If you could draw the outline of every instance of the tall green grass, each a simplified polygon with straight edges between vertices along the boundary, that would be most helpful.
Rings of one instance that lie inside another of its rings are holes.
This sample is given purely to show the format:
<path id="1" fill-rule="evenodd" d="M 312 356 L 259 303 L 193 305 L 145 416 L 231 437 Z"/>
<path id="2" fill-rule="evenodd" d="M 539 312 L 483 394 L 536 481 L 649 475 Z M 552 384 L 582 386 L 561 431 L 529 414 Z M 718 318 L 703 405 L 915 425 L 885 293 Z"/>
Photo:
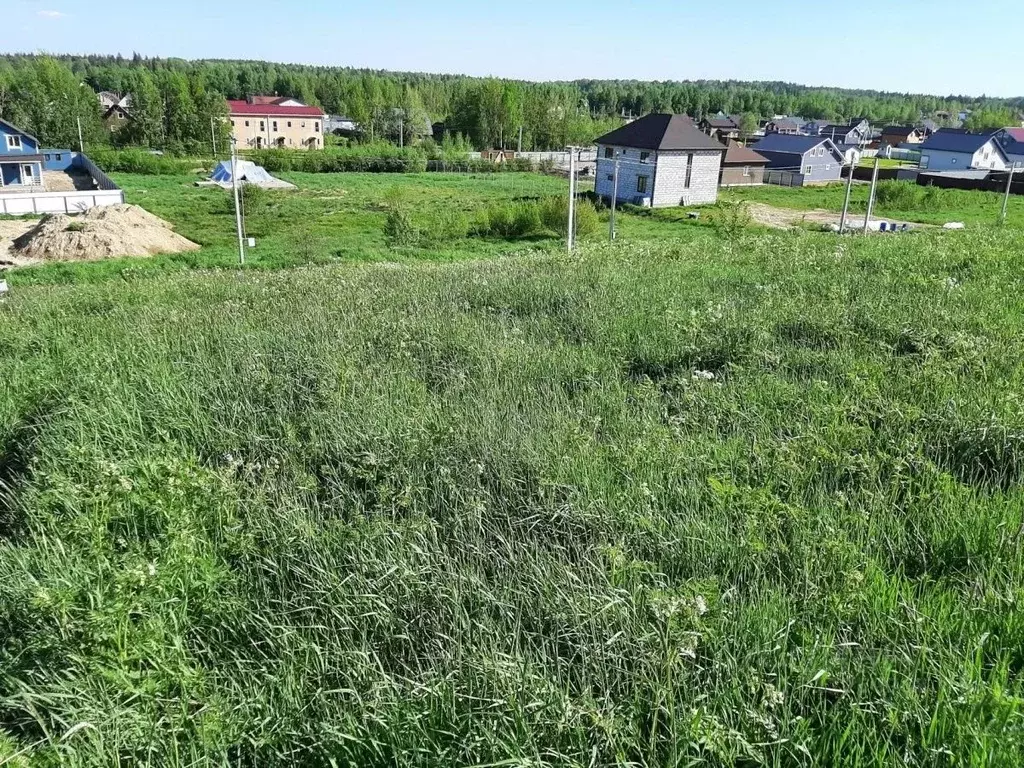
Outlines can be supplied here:
<path id="1" fill-rule="evenodd" d="M 1021 238 L 1011 231 L 843 240 L 799 233 L 588 249 L 579 254 L 443 265 L 318 267 L 271 273 L 194 273 L 87 285 L 13 288 L 0 312 L 0 762 L 51 765 L 435 766 L 440 765 L 1016 765 L 1022 763 L 1022 522 L 1024 455 Z"/>

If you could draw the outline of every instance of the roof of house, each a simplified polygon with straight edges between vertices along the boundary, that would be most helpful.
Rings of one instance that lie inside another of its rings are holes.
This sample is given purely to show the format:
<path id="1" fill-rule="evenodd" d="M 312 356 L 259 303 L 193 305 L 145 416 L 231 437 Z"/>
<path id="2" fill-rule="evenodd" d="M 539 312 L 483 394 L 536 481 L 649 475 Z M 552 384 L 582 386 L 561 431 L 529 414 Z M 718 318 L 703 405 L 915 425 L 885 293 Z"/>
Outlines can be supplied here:
<path id="1" fill-rule="evenodd" d="M 929 149 L 939 151 L 973 154 L 993 138 L 993 134 L 989 133 L 976 134 L 963 132 L 958 130 L 942 129 L 933 134 L 920 145 L 922 149 Z M 993 142 L 998 147 L 999 143 Z M 999 147 L 1000 152 L 1004 151 Z"/>
<path id="2" fill-rule="evenodd" d="M 798 122 L 794 120 L 787 118 L 782 118 L 778 119 L 771 120 L 766 124 L 773 124 L 777 126 L 788 126 L 794 128 L 799 128 L 800 126 Z"/>
<path id="3" fill-rule="evenodd" d="M 657 113 L 648 115 L 596 139 L 597 144 L 612 145 L 654 150 L 726 150 L 724 145 L 700 131 L 693 123 L 692 119 L 685 115 Z"/>
<path id="4" fill-rule="evenodd" d="M 230 115 L 272 116 L 317 117 L 322 118 L 326 116 L 322 109 L 318 107 L 303 106 L 301 107 L 283 106 L 275 104 L 251 104 L 246 101 L 236 100 L 228 100 L 228 104 Z"/>
<path id="5" fill-rule="evenodd" d="M 811 136 L 776 134 L 770 134 L 751 146 L 756 152 L 772 152 L 789 153 L 802 155 L 811 149 L 816 147 L 823 143 L 828 143 L 834 150 L 837 146 L 826 136 Z"/>
<path id="6" fill-rule="evenodd" d="M 1010 135 L 1015 141 L 1020 142 L 1024 142 L 1024 128 L 1010 127 L 1005 129 L 1006 133 Z"/>
<path id="7" fill-rule="evenodd" d="M 891 125 L 883 128 L 881 132 L 882 136 L 896 136 L 907 137 L 918 130 L 917 127 L 905 125 Z"/>
<path id="8" fill-rule="evenodd" d="M 5 120 L 0 117 L 0 125 L 5 126 L 13 131 L 22 135 L 32 140 L 38 147 L 39 143 L 38 139 L 22 129 Z"/>
<path id="9" fill-rule="evenodd" d="M 744 146 L 733 140 L 729 140 L 723 160 L 723 164 L 728 165 L 745 165 L 768 164 L 768 159 L 749 148 Z"/>
<path id="10" fill-rule="evenodd" d="M 739 127 L 738 123 L 731 117 L 719 118 L 708 118 L 704 121 L 712 128 L 735 129 Z"/>

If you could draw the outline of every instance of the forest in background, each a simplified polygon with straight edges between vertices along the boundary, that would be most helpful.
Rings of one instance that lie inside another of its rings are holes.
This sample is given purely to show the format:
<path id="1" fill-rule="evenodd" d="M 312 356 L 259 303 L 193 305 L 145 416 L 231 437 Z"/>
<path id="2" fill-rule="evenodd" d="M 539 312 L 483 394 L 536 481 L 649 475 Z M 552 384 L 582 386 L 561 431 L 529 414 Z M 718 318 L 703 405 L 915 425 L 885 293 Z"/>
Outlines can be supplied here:
<path id="1" fill-rule="evenodd" d="M 255 94 L 287 94 L 332 113 L 349 116 L 363 126 L 366 139 L 398 141 L 400 129 L 406 144 L 431 140 L 433 124 L 442 123 L 447 134 L 463 134 L 474 147 L 517 147 L 521 130 L 523 148 L 543 150 L 584 143 L 620 124 L 622 116 L 661 112 L 687 113 L 697 118 L 721 112 L 763 118 L 781 114 L 836 121 L 862 115 L 877 124 L 911 122 L 939 111 L 975 110 L 974 127 L 1007 124 L 1024 99 L 926 95 L 811 87 L 779 82 L 700 81 L 652 82 L 592 80 L 537 83 L 456 75 L 393 72 L 249 61 L 166 59 L 101 55 L 56 57 L 19 54 L 0 55 L 0 116 L 36 134 L 49 146 L 77 145 L 77 121 L 81 118 L 87 142 L 149 147 L 187 153 L 210 144 L 210 120 L 226 116 L 224 98 L 238 99 Z M 133 94 L 133 120 L 114 137 L 102 127 L 96 92 L 103 90 Z"/>

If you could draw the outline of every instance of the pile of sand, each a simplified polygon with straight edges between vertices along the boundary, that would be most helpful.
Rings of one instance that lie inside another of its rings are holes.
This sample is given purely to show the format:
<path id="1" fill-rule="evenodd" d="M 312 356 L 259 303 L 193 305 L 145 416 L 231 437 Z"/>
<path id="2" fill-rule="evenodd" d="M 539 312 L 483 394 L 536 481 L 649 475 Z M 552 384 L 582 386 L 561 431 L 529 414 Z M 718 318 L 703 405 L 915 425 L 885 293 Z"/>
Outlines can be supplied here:
<path id="1" fill-rule="evenodd" d="M 60 214 L 45 217 L 38 225 L 13 241 L 12 255 L 26 259 L 49 261 L 93 260 L 117 257 L 140 256 L 197 250 L 200 246 L 173 232 L 168 223 L 136 206 L 119 205 L 94 208 L 73 217 Z"/>

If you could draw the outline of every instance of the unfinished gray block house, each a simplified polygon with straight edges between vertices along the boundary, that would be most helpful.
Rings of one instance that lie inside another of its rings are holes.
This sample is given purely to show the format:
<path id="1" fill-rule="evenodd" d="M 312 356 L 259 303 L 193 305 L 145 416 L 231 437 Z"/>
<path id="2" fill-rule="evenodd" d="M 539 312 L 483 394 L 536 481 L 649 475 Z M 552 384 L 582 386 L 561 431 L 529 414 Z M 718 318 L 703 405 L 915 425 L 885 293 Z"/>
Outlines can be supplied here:
<path id="1" fill-rule="evenodd" d="M 618 202 L 654 207 L 665 207 L 713 203 L 717 200 L 718 186 L 725 146 L 702 132 L 687 115 L 650 114 L 597 139 L 598 151 L 595 192 L 600 197 L 610 200 L 614 194 Z M 617 189 L 615 185 L 615 162 L 619 166 Z"/>

